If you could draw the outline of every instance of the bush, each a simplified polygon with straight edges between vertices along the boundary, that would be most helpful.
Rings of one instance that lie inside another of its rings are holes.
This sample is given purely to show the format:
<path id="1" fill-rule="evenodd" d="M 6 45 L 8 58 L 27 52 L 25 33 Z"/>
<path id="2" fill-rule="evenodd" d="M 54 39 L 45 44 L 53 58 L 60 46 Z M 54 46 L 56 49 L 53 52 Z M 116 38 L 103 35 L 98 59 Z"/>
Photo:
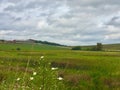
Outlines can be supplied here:
<path id="1" fill-rule="evenodd" d="M 73 50 L 81 50 L 81 47 L 80 46 L 76 46 L 71 49 Z"/>
<path id="2" fill-rule="evenodd" d="M 16 50 L 20 51 L 21 49 L 20 48 L 16 48 Z"/>

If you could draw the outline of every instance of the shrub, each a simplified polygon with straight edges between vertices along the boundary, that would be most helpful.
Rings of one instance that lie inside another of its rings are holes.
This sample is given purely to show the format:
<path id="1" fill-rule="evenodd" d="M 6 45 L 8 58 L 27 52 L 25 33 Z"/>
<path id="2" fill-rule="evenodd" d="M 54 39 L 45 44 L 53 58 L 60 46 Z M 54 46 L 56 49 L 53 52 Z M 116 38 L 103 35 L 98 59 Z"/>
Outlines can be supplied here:
<path id="1" fill-rule="evenodd" d="M 16 50 L 20 51 L 21 49 L 20 48 L 16 48 Z"/>
<path id="2" fill-rule="evenodd" d="M 81 47 L 80 46 L 76 46 L 71 49 L 73 50 L 81 50 Z"/>

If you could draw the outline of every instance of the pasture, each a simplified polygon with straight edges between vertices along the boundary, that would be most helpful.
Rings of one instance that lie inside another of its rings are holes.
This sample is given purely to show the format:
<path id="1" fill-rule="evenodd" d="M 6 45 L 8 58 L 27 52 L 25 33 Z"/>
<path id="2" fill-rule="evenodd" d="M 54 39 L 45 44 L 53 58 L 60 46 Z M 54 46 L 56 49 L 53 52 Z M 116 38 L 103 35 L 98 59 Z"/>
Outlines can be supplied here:
<path id="1" fill-rule="evenodd" d="M 58 47 L 45 45 L 25 44 L 0 44 L 0 90 L 119 90 L 120 88 L 120 52 L 110 52 L 84 51 L 73 51 L 68 48 L 64 47 Z"/>

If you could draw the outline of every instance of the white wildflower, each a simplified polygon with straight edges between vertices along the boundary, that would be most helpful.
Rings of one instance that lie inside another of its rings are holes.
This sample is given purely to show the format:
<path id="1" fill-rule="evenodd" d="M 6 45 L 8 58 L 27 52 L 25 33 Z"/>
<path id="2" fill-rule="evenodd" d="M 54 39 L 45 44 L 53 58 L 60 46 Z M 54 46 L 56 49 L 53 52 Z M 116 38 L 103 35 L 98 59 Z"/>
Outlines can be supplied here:
<path id="1" fill-rule="evenodd" d="M 43 57 L 45 56 L 41 56 L 41 59 L 45 58 Z"/>
<path id="2" fill-rule="evenodd" d="M 61 77 L 56 78 L 59 80 L 63 80 L 63 78 Z"/>
<path id="3" fill-rule="evenodd" d="M 55 67 L 52 67 L 51 70 L 57 70 L 59 68 Z"/>
<path id="4" fill-rule="evenodd" d="M 30 76 L 30 80 L 33 80 L 35 78 L 31 77 Z"/>
<path id="5" fill-rule="evenodd" d="M 33 72 L 34 77 L 36 74 L 37 76 L 37 72 Z"/>
<path id="6" fill-rule="evenodd" d="M 42 90 L 41 86 L 39 89 Z"/>
<path id="7" fill-rule="evenodd" d="M 21 78 L 17 78 L 17 81 L 21 80 L 19 79 Z"/>

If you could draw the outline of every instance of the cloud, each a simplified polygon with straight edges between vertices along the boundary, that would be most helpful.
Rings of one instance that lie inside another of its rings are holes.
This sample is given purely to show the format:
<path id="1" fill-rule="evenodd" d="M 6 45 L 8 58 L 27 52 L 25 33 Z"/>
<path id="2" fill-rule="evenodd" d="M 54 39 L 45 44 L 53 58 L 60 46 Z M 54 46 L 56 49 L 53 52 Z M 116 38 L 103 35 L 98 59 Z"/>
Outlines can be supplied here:
<path id="1" fill-rule="evenodd" d="M 96 44 L 97 42 L 108 43 L 119 43 L 120 37 L 120 1 L 118 0 L 31 0 L 27 1 L 23 0 L 0 0 L 0 38 L 3 39 L 27 39 L 31 38 L 39 40 L 43 40 L 60 43 L 60 44 L 71 45 L 79 45 Z"/>
<path id="2" fill-rule="evenodd" d="M 108 25 L 112 25 L 116 27 L 120 27 L 120 16 L 115 16 L 111 18 L 110 21 L 106 24 Z"/>

